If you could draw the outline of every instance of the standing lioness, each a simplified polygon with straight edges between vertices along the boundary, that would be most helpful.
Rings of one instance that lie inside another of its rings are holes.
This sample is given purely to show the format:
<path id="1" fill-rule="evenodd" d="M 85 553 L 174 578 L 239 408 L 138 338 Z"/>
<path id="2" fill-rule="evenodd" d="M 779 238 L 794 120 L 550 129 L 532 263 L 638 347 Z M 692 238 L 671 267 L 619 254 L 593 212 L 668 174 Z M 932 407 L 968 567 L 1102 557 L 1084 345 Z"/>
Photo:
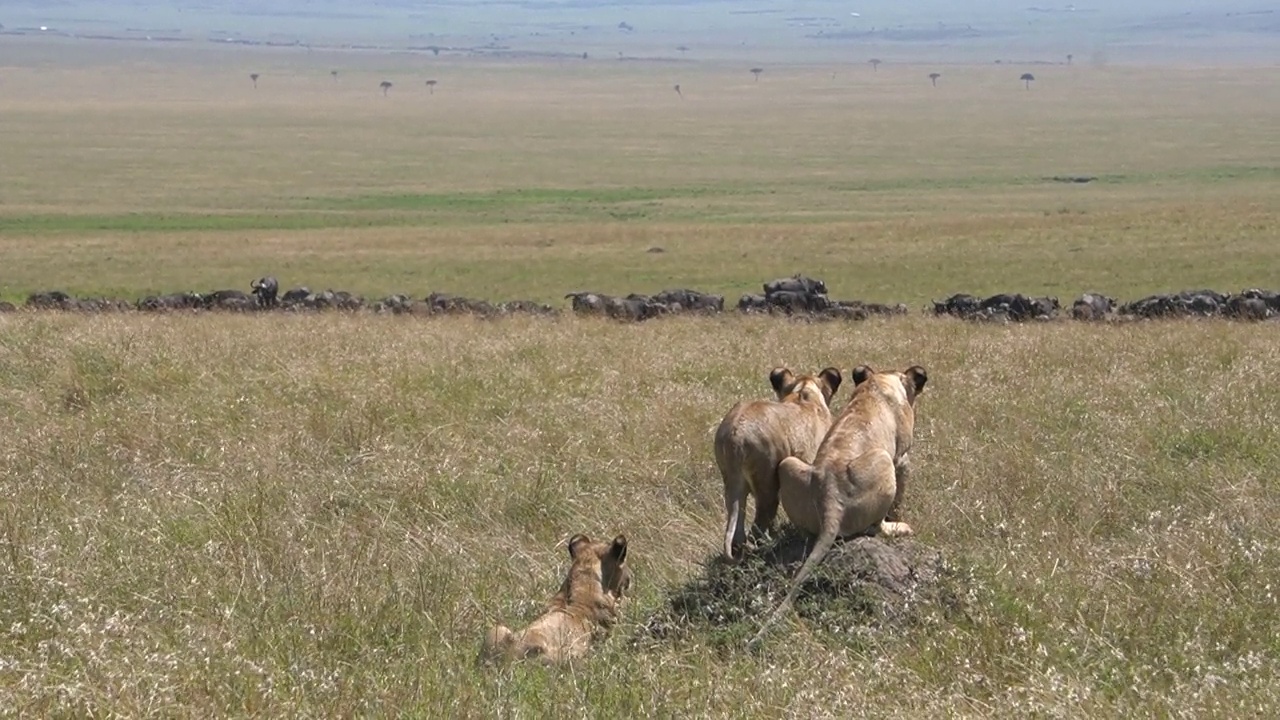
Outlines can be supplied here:
<path id="1" fill-rule="evenodd" d="M 914 403 L 927 382 L 927 371 L 918 365 L 901 372 L 878 373 L 864 364 L 851 371 L 855 387 L 847 404 L 831 426 L 811 464 L 797 457 L 787 457 L 779 466 L 779 497 L 793 525 L 817 536 L 814 547 L 797 574 L 786 597 L 751 642 L 756 643 L 772 623 L 790 607 L 801 586 L 839 538 L 876 531 L 886 537 L 910 536 L 912 529 L 905 523 L 885 520 L 901 495 L 901 486 L 906 480 L 914 431 Z"/>
<path id="2" fill-rule="evenodd" d="M 517 633 L 502 625 L 497 625 L 486 634 L 480 657 L 484 661 L 536 658 L 549 665 L 583 656 L 589 649 L 592 641 L 607 632 L 617 620 L 622 599 L 630 585 L 630 570 L 626 565 L 627 541 L 624 535 L 619 535 L 610 543 L 593 543 L 585 534 L 578 534 L 569 539 L 568 549 L 573 562 L 559 592 L 549 601 L 544 614 L 535 620 L 524 630 Z"/>
<path id="3" fill-rule="evenodd" d="M 811 461 L 832 421 L 829 403 L 843 381 L 840 371 L 832 366 L 815 375 L 795 376 L 789 368 L 779 367 L 771 371 L 769 378 L 778 400 L 743 401 L 736 404 L 723 419 L 716 432 L 714 446 L 716 461 L 723 479 L 726 518 L 724 540 L 724 557 L 730 561 L 739 561 L 745 540 L 744 521 L 747 494 L 755 496 L 756 508 L 752 532 L 754 536 L 769 529 L 776 516 L 778 505 L 778 465 L 785 457 L 792 456 Z"/>

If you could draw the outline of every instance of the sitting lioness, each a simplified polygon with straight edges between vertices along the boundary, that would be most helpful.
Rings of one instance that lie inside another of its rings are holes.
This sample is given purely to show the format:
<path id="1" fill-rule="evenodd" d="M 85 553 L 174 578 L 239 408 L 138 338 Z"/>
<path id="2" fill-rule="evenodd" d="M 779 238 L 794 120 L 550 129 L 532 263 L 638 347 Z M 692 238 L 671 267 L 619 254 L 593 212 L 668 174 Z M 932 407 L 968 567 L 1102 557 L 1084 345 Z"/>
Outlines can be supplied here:
<path id="1" fill-rule="evenodd" d="M 631 575 L 626 563 L 627 541 L 624 535 L 619 535 L 610 543 L 593 543 L 585 534 L 578 534 L 569 539 L 568 548 L 573 563 L 558 593 L 551 598 L 543 614 L 522 631 L 514 632 L 503 625 L 497 625 L 486 634 L 480 657 L 482 661 L 509 660 L 535 658 L 548 664 L 554 664 L 580 657 L 588 651 L 592 641 L 604 635 L 618 618 L 621 602 L 630 585 Z"/>
<path id="2" fill-rule="evenodd" d="M 790 369 L 779 367 L 771 370 L 769 378 L 778 400 L 743 401 L 734 405 L 723 419 L 716 432 L 714 446 L 716 461 L 723 479 L 725 512 L 724 558 L 732 563 L 740 560 L 745 541 L 744 520 L 747 494 L 754 495 L 756 504 L 752 533 L 757 536 L 770 528 L 776 516 L 779 503 L 777 469 L 780 462 L 789 455 L 811 461 L 833 420 L 828 403 L 841 385 L 842 377 L 838 369 L 829 366 L 817 375 L 795 376 Z"/>
<path id="3" fill-rule="evenodd" d="M 878 373 L 864 364 L 851 371 L 855 390 L 820 445 L 812 464 L 790 456 L 779 465 L 780 501 L 794 526 L 817 536 L 813 549 L 799 570 L 784 601 L 774 611 L 750 644 L 756 644 L 774 621 L 790 608 L 800 588 L 839 538 L 868 533 L 892 537 L 908 536 L 913 532 L 908 524 L 885 519 L 901 496 L 900 484 L 906 481 L 914 430 L 914 403 L 927 382 L 927 371 L 918 365 L 901 372 Z"/>

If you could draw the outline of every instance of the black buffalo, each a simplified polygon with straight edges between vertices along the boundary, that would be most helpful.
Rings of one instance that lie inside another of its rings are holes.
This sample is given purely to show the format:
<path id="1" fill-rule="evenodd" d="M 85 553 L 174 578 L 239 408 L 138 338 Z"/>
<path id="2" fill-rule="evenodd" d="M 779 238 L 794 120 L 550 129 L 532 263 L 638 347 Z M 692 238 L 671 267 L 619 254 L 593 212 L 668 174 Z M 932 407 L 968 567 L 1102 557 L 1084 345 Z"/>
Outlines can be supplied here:
<path id="1" fill-rule="evenodd" d="M 277 307 L 279 286 L 277 279 L 272 276 L 266 276 L 253 281 L 251 284 L 251 291 L 256 296 L 258 304 L 265 308 L 272 308 Z"/>
<path id="2" fill-rule="evenodd" d="M 824 281 L 797 274 L 789 278 L 783 278 L 763 283 L 763 289 L 766 296 L 779 292 L 795 292 L 807 294 L 827 294 L 828 290 Z"/>
<path id="3" fill-rule="evenodd" d="M 1102 320 L 1113 313 L 1116 307 L 1115 300 L 1107 296 L 1097 293 L 1085 293 L 1075 300 L 1072 306 L 1072 317 L 1077 320 L 1086 321 Z"/>

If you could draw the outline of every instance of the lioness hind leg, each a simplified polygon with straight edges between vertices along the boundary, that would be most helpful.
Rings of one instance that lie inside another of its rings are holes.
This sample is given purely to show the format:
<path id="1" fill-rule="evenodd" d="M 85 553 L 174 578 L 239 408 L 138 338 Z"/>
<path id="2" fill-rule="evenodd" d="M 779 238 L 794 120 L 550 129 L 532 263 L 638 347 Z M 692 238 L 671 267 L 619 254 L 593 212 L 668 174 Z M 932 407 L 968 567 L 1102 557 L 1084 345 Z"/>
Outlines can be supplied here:
<path id="1" fill-rule="evenodd" d="M 510 649 L 514 644 L 516 639 L 515 634 L 507 627 L 503 625 L 496 625 L 487 632 L 478 658 L 482 661 L 494 661 L 509 653 Z"/>
<path id="2" fill-rule="evenodd" d="M 886 517 L 889 522 L 896 522 L 901 520 L 901 512 L 900 508 L 910 476 L 910 463 L 908 458 L 904 455 L 895 466 L 895 481 L 896 485 L 893 503 Z"/>
<path id="3" fill-rule="evenodd" d="M 509 628 L 504 625 L 496 625 L 487 632 L 484 646 L 492 648 L 501 648 L 510 644 L 514 639 L 514 634 Z"/>
<path id="4" fill-rule="evenodd" d="M 752 538 L 758 540 L 772 528 L 777 516 L 779 505 L 779 484 L 777 467 L 760 468 L 758 466 L 752 476 L 757 479 L 753 484 L 756 508 L 752 529 Z"/>
<path id="5" fill-rule="evenodd" d="M 745 544 L 745 531 L 743 527 L 745 516 L 745 490 L 741 493 L 737 493 L 726 488 L 725 499 L 725 518 L 726 516 L 723 551 L 725 559 L 735 562 L 741 558 L 743 548 Z"/>

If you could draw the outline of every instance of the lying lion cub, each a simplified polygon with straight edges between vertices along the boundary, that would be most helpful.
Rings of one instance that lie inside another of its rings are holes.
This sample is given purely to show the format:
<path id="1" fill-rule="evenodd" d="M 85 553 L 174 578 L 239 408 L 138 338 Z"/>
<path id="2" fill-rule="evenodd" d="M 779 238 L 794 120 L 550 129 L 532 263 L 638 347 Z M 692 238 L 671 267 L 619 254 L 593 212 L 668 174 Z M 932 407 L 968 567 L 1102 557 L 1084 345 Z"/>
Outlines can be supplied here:
<path id="1" fill-rule="evenodd" d="M 821 443 L 812 465 L 796 457 L 788 457 L 779 465 L 780 501 L 794 525 L 817 536 L 816 543 L 794 579 L 788 594 L 751 642 L 757 644 L 771 624 L 789 609 L 801 587 L 832 547 L 837 538 L 876 532 L 886 537 L 908 536 L 913 532 L 908 524 L 885 519 L 895 507 L 907 475 L 914 430 L 914 403 L 928 381 L 925 369 L 916 365 L 902 372 L 878 373 L 866 365 L 853 369 L 854 393 Z"/>
<path id="2" fill-rule="evenodd" d="M 482 661 L 511 660 L 535 658 L 549 665 L 580 657 L 589 650 L 591 642 L 606 633 L 618 618 L 621 601 L 630 584 L 630 570 L 626 565 L 627 541 L 624 535 L 619 535 L 610 543 L 593 543 L 585 534 L 578 534 L 569 539 L 568 549 L 573 562 L 559 592 L 549 601 L 545 613 L 518 634 L 503 625 L 494 626 L 486 635 L 480 657 Z"/>
<path id="3" fill-rule="evenodd" d="M 811 461 L 832 421 L 829 403 L 841 384 L 842 376 L 838 369 L 829 366 L 817 375 L 795 376 L 789 368 L 777 367 L 771 371 L 769 378 L 778 401 L 760 400 L 739 402 L 730 409 L 717 429 L 714 442 L 715 458 L 723 480 L 726 518 L 724 541 L 724 558 L 732 562 L 740 561 L 745 539 L 744 523 L 747 494 L 755 496 L 756 507 L 752 533 L 758 535 L 772 527 L 779 506 L 777 466 L 788 455 Z"/>

